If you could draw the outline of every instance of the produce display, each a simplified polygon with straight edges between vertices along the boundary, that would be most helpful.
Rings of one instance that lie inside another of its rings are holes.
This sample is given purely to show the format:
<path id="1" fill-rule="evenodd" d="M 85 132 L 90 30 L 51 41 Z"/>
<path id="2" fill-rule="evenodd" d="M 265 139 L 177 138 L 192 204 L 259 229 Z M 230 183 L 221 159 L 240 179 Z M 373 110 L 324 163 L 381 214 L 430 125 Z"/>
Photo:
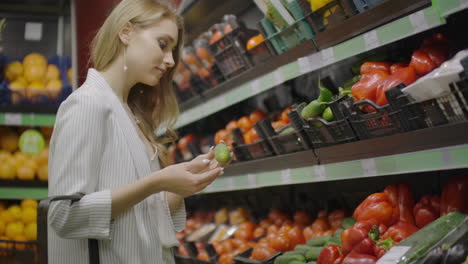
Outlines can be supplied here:
<path id="1" fill-rule="evenodd" d="M 20 142 L 21 130 L 16 131 L 10 128 L 0 127 L 0 180 L 10 180 L 29 181 L 37 179 L 41 181 L 48 181 L 48 147 L 46 147 L 37 154 L 33 155 L 20 151 L 19 146 Z M 42 127 L 39 129 L 48 143 L 52 134 L 52 128 L 48 127 Z"/>
<path id="2" fill-rule="evenodd" d="M 3 202 L 0 203 L 0 240 L 25 241 L 37 241 L 37 212 L 38 202 L 35 200 L 27 199 L 22 201 L 18 204 L 15 203 L 8 206 Z M 0 242 L 0 248 L 8 248 L 12 246 L 12 244 L 7 242 Z M 16 250 L 23 250 L 27 245 L 19 243 L 15 244 Z"/>
<path id="3" fill-rule="evenodd" d="M 270 211 L 266 218 L 255 220 L 246 209 L 240 208 L 230 211 L 224 208 L 216 212 L 204 213 L 199 212 L 187 221 L 187 229 L 178 235 L 181 245 L 177 251 L 180 256 L 191 256 L 186 248 L 188 243 L 195 243 L 197 255 L 193 257 L 206 262 L 215 261 L 219 263 L 245 263 L 239 261 L 246 252 L 250 252 L 249 259 L 253 261 L 272 261 L 276 264 L 291 264 L 310 263 L 325 264 L 378 263 L 393 254 L 387 254 L 394 247 L 408 247 L 407 251 L 399 255 L 392 263 L 413 263 L 427 257 L 430 252 L 440 246 L 440 241 L 453 240 L 453 245 L 445 248 L 439 257 L 451 258 L 468 253 L 467 248 L 454 242 L 466 240 L 468 217 L 468 198 L 466 194 L 468 187 L 468 176 L 454 176 L 443 186 L 441 195 L 425 194 L 416 200 L 411 187 L 406 184 L 387 185 L 382 192 L 371 194 L 359 204 L 350 216 L 343 210 L 335 210 L 328 213 L 324 210 L 319 211 L 315 219 L 308 211 L 300 210 L 291 215 L 277 209 Z M 196 237 L 190 236 L 211 223 L 211 230 Z M 234 227 L 234 231 L 230 233 L 215 232 L 217 226 L 227 231 L 226 225 Z M 214 256 L 209 254 L 209 244 L 214 248 Z M 188 241 L 186 237 L 193 237 Z"/>

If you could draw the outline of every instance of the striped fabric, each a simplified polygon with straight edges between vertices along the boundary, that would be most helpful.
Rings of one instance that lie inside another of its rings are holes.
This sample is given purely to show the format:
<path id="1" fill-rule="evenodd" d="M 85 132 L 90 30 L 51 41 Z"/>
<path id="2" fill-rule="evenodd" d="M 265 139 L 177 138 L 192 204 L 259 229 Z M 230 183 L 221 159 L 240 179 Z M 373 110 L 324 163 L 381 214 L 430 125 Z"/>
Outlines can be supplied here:
<path id="1" fill-rule="evenodd" d="M 164 193 L 154 194 L 115 219 L 111 219 L 111 189 L 134 182 L 160 169 L 157 159 L 151 160 L 138 133 L 117 97 L 107 83 L 96 70 L 90 68 L 86 82 L 61 105 L 57 115 L 53 134 L 50 145 L 49 168 L 49 195 L 67 195 L 79 192 L 87 194 L 80 201 L 72 204 L 68 201 L 56 202 L 49 209 L 48 247 L 50 264 L 76 263 L 88 263 L 87 239 L 92 238 L 98 239 L 101 263 L 129 263 L 133 264 L 144 263 L 169 264 L 174 263 L 172 248 L 178 244 L 175 233 L 185 227 L 185 206 L 181 206 L 175 214 L 171 215 Z"/>

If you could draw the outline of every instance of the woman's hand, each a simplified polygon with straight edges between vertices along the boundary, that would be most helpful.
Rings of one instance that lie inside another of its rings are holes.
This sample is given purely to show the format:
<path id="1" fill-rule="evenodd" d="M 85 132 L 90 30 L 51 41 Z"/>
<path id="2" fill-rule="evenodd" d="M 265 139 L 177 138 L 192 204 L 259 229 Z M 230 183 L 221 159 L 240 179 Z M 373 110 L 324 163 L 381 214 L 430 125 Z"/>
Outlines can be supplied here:
<path id="1" fill-rule="evenodd" d="M 186 162 L 169 166 L 161 170 L 153 176 L 159 178 L 160 186 L 164 191 L 171 192 L 186 197 L 190 196 L 204 189 L 218 177 L 223 174 L 224 168 L 222 167 L 217 167 L 210 169 L 209 166 L 210 162 L 203 161 L 203 159 L 196 162 Z"/>
<path id="2" fill-rule="evenodd" d="M 225 163 L 219 163 L 214 157 L 214 147 L 211 147 L 208 153 L 201 155 L 198 156 L 188 163 L 189 163 L 189 171 L 193 173 L 200 173 L 208 171 L 208 170 L 220 167 L 224 168 L 227 167 L 234 158 L 234 156 L 232 152 L 231 153 L 231 158 L 229 162 Z M 209 166 L 205 165 L 209 164 Z"/>

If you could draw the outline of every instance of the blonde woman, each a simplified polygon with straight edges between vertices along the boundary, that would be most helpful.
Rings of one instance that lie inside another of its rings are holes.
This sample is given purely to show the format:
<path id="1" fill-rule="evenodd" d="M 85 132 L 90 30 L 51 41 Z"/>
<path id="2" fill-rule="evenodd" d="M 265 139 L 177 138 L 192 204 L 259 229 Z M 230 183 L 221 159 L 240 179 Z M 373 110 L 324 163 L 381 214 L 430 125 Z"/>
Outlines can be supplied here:
<path id="1" fill-rule="evenodd" d="M 62 104 L 58 112 L 50 146 L 49 169 L 49 195 L 68 195 L 80 192 L 86 194 L 80 201 L 72 203 L 63 201 L 52 204 L 49 210 L 49 264 L 88 263 L 88 239 L 98 239 L 100 263 L 125 263 L 129 264 L 148 263 L 174 263 L 172 248 L 178 244 L 175 234 L 184 228 L 186 215 L 183 198 L 201 190 L 223 173 L 223 164 L 218 164 L 213 157 L 213 150 L 186 163 L 167 166 L 168 155 L 164 145 L 174 137 L 159 141 L 154 134 L 155 129 L 162 126 L 167 127 L 168 135 L 175 135 L 172 129 L 178 114 L 178 109 L 171 85 L 174 69 L 178 62 L 182 45 L 183 27 L 180 19 L 167 5 L 155 0 L 123 0 L 112 11 L 98 32 L 92 44 L 91 58 L 95 68 L 89 70 L 86 82 Z"/>

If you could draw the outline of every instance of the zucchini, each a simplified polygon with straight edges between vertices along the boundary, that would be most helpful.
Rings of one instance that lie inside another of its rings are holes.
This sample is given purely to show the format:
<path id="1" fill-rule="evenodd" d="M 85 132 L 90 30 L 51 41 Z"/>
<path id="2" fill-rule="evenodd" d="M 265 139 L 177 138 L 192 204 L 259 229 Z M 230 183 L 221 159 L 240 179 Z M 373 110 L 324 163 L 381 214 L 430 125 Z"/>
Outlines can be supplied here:
<path id="1" fill-rule="evenodd" d="M 311 249 L 312 249 L 312 246 L 306 245 L 297 245 L 294 249 L 294 251 L 306 252 Z"/>
<path id="2" fill-rule="evenodd" d="M 324 247 L 314 247 L 308 251 L 307 252 L 305 256 L 307 261 L 313 261 L 317 260 L 320 255 L 320 254 Z"/>
<path id="3" fill-rule="evenodd" d="M 398 264 L 408 264 L 421 258 L 425 256 L 432 247 L 454 229 L 458 226 L 463 223 L 468 216 L 458 212 L 452 212 L 434 221 L 400 243 L 398 246 L 407 246 L 411 247 L 404 255 L 399 261 Z M 425 241 L 422 243 L 420 242 Z"/>
<path id="4" fill-rule="evenodd" d="M 331 238 L 331 236 L 323 236 L 321 237 L 313 238 L 307 241 L 307 245 L 310 246 L 315 247 L 320 246 L 324 246 Z"/>
<path id="5" fill-rule="evenodd" d="M 294 251 L 290 251 L 283 253 L 283 257 L 285 255 L 306 255 L 304 254 L 308 251 L 306 250 L 292 250 Z"/>

